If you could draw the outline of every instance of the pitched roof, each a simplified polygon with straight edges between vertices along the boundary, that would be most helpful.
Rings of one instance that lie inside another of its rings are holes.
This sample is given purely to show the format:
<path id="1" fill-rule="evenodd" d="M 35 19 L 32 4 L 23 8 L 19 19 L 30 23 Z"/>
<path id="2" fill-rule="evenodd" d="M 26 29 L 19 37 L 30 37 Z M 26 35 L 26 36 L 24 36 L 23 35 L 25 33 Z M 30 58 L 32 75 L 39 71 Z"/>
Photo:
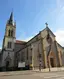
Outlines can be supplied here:
<path id="1" fill-rule="evenodd" d="M 60 45 L 57 41 L 58 46 L 61 46 L 59 47 L 64 48 Z"/>
<path id="2" fill-rule="evenodd" d="M 46 29 L 50 31 L 54 37 L 56 37 L 54 33 L 51 31 L 49 27 L 46 27 Z"/>
<path id="3" fill-rule="evenodd" d="M 16 40 L 17 45 L 18 44 L 22 44 L 26 43 L 26 41 Z"/>

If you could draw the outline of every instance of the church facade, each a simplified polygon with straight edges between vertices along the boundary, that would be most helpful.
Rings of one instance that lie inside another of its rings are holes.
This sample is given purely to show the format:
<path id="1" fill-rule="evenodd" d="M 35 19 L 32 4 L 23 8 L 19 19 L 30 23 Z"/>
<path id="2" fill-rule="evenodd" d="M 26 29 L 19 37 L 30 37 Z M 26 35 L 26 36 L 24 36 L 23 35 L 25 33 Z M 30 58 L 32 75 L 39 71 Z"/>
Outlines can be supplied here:
<path id="1" fill-rule="evenodd" d="M 32 69 L 37 69 L 41 68 L 42 69 L 52 67 L 63 67 L 64 65 L 64 47 L 63 47 L 56 41 L 55 37 L 56 37 L 53 33 L 48 27 L 48 25 L 46 22 L 46 28 L 38 33 L 38 34 L 31 39 L 27 42 L 18 40 L 16 40 L 16 24 L 17 23 L 13 22 L 13 13 L 11 13 L 9 20 L 8 20 L 6 25 L 4 37 L 3 42 L 2 48 L 0 52 L 0 68 L 3 70 L 8 70 L 6 69 L 13 70 L 18 68 L 18 66 L 19 62 L 23 63 L 24 61 L 25 65 L 25 68 L 29 67 L 27 68 Z"/>

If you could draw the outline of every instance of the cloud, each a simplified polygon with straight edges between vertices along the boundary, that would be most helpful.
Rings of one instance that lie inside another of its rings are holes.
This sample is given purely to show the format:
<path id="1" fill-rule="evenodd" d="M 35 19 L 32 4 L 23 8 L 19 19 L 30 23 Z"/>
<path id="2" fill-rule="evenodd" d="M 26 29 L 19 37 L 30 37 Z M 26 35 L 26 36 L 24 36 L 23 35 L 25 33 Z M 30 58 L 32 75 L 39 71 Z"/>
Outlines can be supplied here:
<path id="1" fill-rule="evenodd" d="M 27 42 L 29 41 L 29 40 L 33 38 L 33 36 L 32 36 L 30 37 L 29 37 L 25 39 L 23 40 Z"/>
<path id="2" fill-rule="evenodd" d="M 55 31 L 57 32 L 53 33 L 56 35 L 56 39 L 59 44 L 63 46 L 64 46 L 64 29 L 59 29 Z"/>
<path id="3" fill-rule="evenodd" d="M 28 41 L 32 39 L 35 35 L 34 35 L 24 38 L 23 39 L 21 35 L 19 38 L 16 39 L 20 40 L 28 42 Z M 36 35 L 37 35 L 37 34 L 36 33 Z"/>
<path id="4" fill-rule="evenodd" d="M 2 49 L 2 42 L 0 40 L 0 49 Z"/>
<path id="5" fill-rule="evenodd" d="M 0 49 L 2 49 L 3 40 L 1 38 L 0 41 Z"/>
<path id="6" fill-rule="evenodd" d="M 33 33 L 31 36 L 28 36 L 26 32 L 22 31 L 22 33 L 20 30 L 20 34 L 17 36 L 17 40 L 22 40 L 27 42 L 28 41 L 34 37 L 34 36 L 38 34 L 38 32 Z"/>
<path id="7" fill-rule="evenodd" d="M 26 41 L 26 42 L 33 38 L 35 36 L 31 36 L 27 37 L 24 33 L 22 36 L 22 34 L 18 36 L 17 39 L 18 40 Z M 24 36 L 23 37 L 23 35 L 24 35 Z"/>

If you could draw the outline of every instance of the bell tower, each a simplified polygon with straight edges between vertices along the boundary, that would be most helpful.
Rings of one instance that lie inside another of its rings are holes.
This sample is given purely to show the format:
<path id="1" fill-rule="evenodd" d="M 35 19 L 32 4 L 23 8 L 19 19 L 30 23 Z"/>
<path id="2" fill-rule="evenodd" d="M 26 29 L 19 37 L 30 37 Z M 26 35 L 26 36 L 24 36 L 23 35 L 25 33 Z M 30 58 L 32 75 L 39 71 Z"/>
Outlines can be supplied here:
<path id="1" fill-rule="evenodd" d="M 14 48 L 14 44 L 16 37 L 15 38 L 16 25 L 13 20 L 13 13 L 12 11 L 9 19 L 10 20 L 8 20 L 6 25 L 4 38 L 3 43 L 3 48 L 7 50 L 13 50 Z"/>
<path id="2" fill-rule="evenodd" d="M 9 19 L 7 22 L 5 30 L 5 35 L 4 36 L 2 50 L 3 54 L 2 59 L 2 64 L 3 68 L 7 68 L 8 65 L 8 68 L 13 68 L 14 66 L 14 50 L 16 38 L 16 34 L 15 36 L 16 32 L 16 25 L 14 21 L 13 20 L 13 13 L 12 11 Z M 8 62 L 8 63 L 7 64 L 7 62 Z"/>

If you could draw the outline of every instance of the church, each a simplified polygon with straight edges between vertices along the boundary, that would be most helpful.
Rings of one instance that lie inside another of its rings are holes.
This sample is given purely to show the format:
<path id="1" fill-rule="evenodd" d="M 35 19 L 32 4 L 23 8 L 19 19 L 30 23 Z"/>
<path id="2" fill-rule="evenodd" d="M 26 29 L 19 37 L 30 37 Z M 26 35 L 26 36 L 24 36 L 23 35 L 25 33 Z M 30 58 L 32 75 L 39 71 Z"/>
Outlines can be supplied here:
<path id="1" fill-rule="evenodd" d="M 19 68 L 30 69 L 34 70 L 32 69 L 37 69 L 41 68 L 42 69 L 46 68 L 59 67 L 63 67 L 64 65 L 64 47 L 63 47 L 56 41 L 56 37 L 53 32 L 49 29 L 47 22 L 46 24 L 46 28 L 45 28 L 41 31 L 35 36 L 27 42 L 25 41 L 17 40 L 16 37 L 16 24 L 13 20 L 13 12 L 11 12 L 10 18 L 8 20 L 6 24 L 4 38 L 3 37 L 2 49 L 0 51 L 0 71 L 13 70 L 17 70 Z M 22 63 L 24 63 L 24 67 L 22 67 Z"/>

